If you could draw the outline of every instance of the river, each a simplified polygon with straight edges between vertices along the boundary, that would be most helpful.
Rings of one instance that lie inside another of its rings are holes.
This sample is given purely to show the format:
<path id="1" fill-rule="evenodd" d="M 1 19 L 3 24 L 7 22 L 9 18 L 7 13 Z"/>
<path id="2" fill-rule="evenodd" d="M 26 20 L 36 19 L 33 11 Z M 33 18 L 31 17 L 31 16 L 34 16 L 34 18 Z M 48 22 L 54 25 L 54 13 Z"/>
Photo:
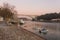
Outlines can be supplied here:
<path id="1" fill-rule="evenodd" d="M 26 21 L 26 24 L 24 24 L 28 27 L 23 27 L 26 29 L 32 32 L 34 32 L 34 33 L 43 37 L 47 40 L 60 40 L 60 23 L 55 23 L 43 22 L 36 22 L 30 21 Z M 48 32 L 45 36 L 45 34 L 41 34 L 36 30 L 32 29 L 35 27 L 38 28 L 39 27 L 43 27 L 47 28 Z"/>

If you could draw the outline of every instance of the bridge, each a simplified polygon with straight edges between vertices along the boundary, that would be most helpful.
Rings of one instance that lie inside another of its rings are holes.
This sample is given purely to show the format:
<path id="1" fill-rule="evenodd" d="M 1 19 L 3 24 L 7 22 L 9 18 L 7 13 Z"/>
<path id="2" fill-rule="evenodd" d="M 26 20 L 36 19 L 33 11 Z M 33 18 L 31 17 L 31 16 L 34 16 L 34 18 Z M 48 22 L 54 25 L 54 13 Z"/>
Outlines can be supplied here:
<path id="1" fill-rule="evenodd" d="M 30 15 L 18 14 L 18 18 L 19 17 L 23 16 L 22 17 L 34 18 L 39 15 Z"/>

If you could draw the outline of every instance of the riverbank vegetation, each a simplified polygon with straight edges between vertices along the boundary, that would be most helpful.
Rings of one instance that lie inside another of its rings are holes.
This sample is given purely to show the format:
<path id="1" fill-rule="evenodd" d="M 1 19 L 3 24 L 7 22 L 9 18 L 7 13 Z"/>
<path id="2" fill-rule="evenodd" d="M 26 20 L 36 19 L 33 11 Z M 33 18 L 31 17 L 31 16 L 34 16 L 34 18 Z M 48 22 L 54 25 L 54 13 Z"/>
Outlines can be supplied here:
<path id="1" fill-rule="evenodd" d="M 0 16 L 3 17 L 4 20 L 14 19 L 14 17 L 17 18 L 15 17 L 17 12 L 16 13 L 15 7 L 7 3 L 5 3 L 1 6 L 0 7 Z"/>
<path id="2" fill-rule="evenodd" d="M 36 19 L 36 21 L 48 22 L 60 22 L 60 12 L 58 13 L 54 12 L 56 13 L 50 13 L 43 15 L 38 16 L 34 19 Z"/>

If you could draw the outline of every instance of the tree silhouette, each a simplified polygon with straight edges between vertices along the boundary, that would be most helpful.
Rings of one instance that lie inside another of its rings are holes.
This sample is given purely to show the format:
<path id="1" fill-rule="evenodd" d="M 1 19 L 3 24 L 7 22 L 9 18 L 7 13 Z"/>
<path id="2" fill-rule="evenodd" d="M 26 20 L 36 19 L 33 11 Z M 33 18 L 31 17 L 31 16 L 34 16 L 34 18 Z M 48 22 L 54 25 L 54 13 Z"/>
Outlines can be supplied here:
<path id="1" fill-rule="evenodd" d="M 54 12 L 56 13 L 49 13 L 44 15 L 38 16 L 35 18 L 38 20 L 42 19 L 45 20 L 57 19 L 60 18 L 60 12 L 58 13 Z"/>
<path id="2" fill-rule="evenodd" d="M 14 14 L 16 14 L 16 11 L 14 10 L 14 6 L 9 5 L 8 3 L 4 3 L 2 8 L 1 6 L 0 9 L 0 16 L 1 16 L 5 19 L 3 20 L 13 19 L 14 18 Z"/>

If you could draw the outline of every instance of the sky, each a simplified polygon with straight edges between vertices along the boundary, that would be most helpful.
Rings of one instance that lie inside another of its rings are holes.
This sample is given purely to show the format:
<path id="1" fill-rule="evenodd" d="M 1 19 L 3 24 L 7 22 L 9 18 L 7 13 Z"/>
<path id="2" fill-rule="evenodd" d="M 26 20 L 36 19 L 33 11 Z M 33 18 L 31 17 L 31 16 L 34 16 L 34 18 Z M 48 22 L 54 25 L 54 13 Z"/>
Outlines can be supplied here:
<path id="1" fill-rule="evenodd" d="M 41 15 L 46 13 L 55 12 L 60 12 L 60 0 L 0 0 L 0 5 L 2 5 L 4 3 L 8 3 L 15 6 L 18 13 L 18 14 L 31 15 Z"/>

